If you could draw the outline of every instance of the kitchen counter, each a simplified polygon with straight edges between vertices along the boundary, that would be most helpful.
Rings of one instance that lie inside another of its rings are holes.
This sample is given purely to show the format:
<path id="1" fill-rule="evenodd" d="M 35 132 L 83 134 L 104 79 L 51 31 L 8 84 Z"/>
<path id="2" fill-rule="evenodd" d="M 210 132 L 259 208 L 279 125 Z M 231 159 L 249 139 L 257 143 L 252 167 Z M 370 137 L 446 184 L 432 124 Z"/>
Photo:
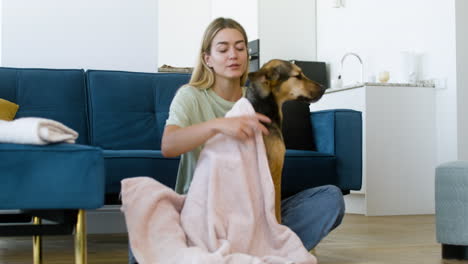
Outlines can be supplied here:
<path id="1" fill-rule="evenodd" d="M 353 191 L 344 197 L 346 205 L 346 212 L 370 215 L 434 214 L 434 177 L 437 164 L 436 90 L 439 87 L 425 83 L 416 84 L 394 83 L 365 83 L 346 86 L 341 89 L 328 89 L 326 94 L 319 100 L 310 105 L 310 111 L 315 111 L 335 109 L 351 109 L 362 112 L 363 138 L 363 162 L 362 189 L 357 192 Z"/>
<path id="2" fill-rule="evenodd" d="M 412 83 L 388 83 L 372 82 L 356 83 L 343 86 L 345 87 L 339 88 L 328 88 L 325 93 L 331 93 L 338 92 L 351 89 L 360 88 L 366 86 L 372 86 L 393 87 L 420 87 L 435 88 L 435 84 L 433 82 L 429 81 L 420 81 L 422 82 Z"/>

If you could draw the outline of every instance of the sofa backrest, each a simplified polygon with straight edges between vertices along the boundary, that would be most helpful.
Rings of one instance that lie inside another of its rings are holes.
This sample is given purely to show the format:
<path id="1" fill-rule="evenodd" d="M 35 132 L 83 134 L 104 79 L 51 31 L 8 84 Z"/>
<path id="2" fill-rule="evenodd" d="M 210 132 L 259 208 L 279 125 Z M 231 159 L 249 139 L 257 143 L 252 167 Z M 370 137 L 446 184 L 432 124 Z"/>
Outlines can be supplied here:
<path id="1" fill-rule="evenodd" d="M 90 126 L 90 144 L 112 150 L 161 149 L 161 139 L 168 113 L 170 104 L 178 88 L 189 82 L 190 74 L 168 73 L 146 73 L 97 70 L 87 70 L 87 80 Z"/>
<path id="2" fill-rule="evenodd" d="M 0 67 L 0 98 L 13 102 L 20 106 L 15 118 L 26 117 L 39 117 L 52 119 L 60 122 L 80 133 L 76 143 L 84 144 L 88 144 L 89 140 L 88 135 L 85 78 L 84 71 L 79 69 L 65 70 L 67 69 L 32 69 L 8 68 Z"/>

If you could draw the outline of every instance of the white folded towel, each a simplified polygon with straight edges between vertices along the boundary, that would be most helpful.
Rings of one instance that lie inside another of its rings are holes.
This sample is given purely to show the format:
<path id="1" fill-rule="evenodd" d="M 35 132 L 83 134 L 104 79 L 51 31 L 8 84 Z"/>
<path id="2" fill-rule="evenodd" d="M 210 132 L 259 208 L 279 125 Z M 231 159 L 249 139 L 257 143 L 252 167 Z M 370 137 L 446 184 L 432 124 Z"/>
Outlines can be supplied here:
<path id="1" fill-rule="evenodd" d="M 50 119 L 30 117 L 21 118 L 11 121 L 6 121 L 0 120 L 0 143 L 32 144 L 37 145 L 45 145 L 45 144 L 62 142 L 71 143 L 75 143 L 75 141 L 78 137 L 78 133 L 72 129 L 59 122 Z"/>

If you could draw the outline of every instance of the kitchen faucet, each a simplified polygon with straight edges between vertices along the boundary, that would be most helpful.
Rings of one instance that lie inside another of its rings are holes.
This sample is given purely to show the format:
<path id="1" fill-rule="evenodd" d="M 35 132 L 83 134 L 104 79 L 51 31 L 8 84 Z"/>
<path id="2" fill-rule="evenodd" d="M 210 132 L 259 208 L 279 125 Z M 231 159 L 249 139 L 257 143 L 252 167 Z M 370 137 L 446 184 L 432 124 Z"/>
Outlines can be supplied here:
<path id="1" fill-rule="evenodd" d="M 351 52 L 347 52 L 349 53 L 344 54 L 341 60 L 341 64 L 340 73 L 338 77 L 338 79 L 341 79 L 343 71 L 343 68 L 344 62 L 346 58 L 347 57 L 351 55 L 356 57 L 359 61 L 361 66 L 361 83 L 365 82 L 364 81 L 363 64 L 363 62 L 359 55 L 356 55 L 358 54 Z"/>

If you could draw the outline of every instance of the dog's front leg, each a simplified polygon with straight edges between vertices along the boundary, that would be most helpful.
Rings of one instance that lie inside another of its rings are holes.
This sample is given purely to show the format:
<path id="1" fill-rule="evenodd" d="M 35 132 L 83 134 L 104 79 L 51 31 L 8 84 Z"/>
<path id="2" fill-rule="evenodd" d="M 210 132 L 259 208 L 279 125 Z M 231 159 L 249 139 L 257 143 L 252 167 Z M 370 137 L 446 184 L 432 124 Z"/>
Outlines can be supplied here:
<path id="1" fill-rule="evenodd" d="M 282 171 L 284 162 L 285 148 L 284 142 L 279 138 L 276 137 L 272 138 L 271 137 L 267 139 L 266 138 L 265 142 L 270 171 L 271 173 L 275 191 L 275 212 L 278 223 L 281 223 L 281 185 Z"/>

